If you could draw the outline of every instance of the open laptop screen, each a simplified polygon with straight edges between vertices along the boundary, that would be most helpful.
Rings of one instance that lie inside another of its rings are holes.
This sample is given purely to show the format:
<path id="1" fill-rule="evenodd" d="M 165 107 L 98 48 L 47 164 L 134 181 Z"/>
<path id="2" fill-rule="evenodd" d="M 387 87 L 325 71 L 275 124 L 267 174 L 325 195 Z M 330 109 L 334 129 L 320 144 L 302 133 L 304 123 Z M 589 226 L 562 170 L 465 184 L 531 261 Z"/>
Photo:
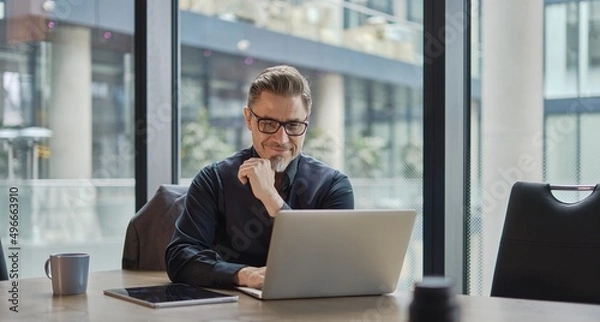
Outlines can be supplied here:
<path id="1" fill-rule="evenodd" d="M 368 295 L 394 292 L 396 287 L 412 231 L 416 215 L 415 210 L 282 210 L 275 219 L 261 299 L 270 299 Z"/>

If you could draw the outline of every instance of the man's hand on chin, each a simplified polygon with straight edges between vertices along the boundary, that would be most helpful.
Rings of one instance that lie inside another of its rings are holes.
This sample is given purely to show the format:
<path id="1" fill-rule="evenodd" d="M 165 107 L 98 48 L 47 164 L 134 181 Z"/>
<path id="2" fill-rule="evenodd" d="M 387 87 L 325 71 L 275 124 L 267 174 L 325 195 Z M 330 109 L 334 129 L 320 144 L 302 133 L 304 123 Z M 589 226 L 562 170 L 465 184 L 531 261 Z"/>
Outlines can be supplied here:
<path id="1" fill-rule="evenodd" d="M 284 203 L 283 199 L 279 195 L 275 187 L 275 173 L 272 168 L 270 160 L 259 158 L 250 158 L 241 165 L 238 172 L 238 178 L 242 184 L 249 183 L 253 193 L 256 198 L 262 201 L 270 216 L 273 218 L 282 207 Z"/>

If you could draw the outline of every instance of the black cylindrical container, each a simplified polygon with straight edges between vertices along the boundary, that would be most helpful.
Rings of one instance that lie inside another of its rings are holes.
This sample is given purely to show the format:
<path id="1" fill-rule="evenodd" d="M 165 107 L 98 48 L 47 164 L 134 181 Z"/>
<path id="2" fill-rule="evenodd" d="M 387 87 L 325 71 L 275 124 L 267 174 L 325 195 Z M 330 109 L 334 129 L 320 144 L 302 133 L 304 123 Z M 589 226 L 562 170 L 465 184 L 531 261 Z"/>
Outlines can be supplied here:
<path id="1" fill-rule="evenodd" d="M 409 322 L 459 322 L 459 312 L 458 305 L 456 301 L 456 297 L 452 289 L 453 283 L 449 278 L 443 277 L 424 277 L 422 281 L 415 283 L 412 301 L 409 308 Z"/>

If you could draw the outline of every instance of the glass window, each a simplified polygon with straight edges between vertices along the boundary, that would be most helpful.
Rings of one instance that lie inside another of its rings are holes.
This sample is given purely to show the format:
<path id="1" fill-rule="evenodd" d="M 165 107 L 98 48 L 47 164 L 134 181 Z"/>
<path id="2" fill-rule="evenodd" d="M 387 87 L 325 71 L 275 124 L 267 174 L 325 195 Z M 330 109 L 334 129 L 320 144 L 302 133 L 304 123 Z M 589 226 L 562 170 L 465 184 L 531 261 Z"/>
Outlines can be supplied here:
<path id="1" fill-rule="evenodd" d="M 567 97 L 578 94 L 578 81 L 577 76 L 579 56 L 579 31 L 578 4 L 574 2 L 549 5 L 545 6 L 545 13 L 546 17 L 544 34 L 546 39 L 544 52 L 545 58 L 545 82 L 544 84 L 546 96 L 551 97 Z"/>
<path id="2" fill-rule="evenodd" d="M 566 52 L 566 59 L 565 63 L 567 69 L 577 69 L 578 65 L 579 39 L 579 7 L 577 3 L 572 2 L 570 3 L 566 3 L 562 5 L 566 11 L 566 27 L 565 25 L 566 33 L 566 46 L 564 51 Z"/>
<path id="3" fill-rule="evenodd" d="M 600 0 L 593 0 L 591 1 L 582 1 L 579 3 L 580 9 L 579 18 L 580 38 L 581 44 L 579 50 L 579 59 L 580 63 L 579 70 L 579 75 L 581 87 L 579 96 L 600 96 Z"/>
<path id="4" fill-rule="evenodd" d="M 589 45 L 588 49 L 589 61 L 589 65 L 595 68 L 600 68 L 600 1 L 591 1 L 590 4 L 589 35 L 588 33 Z"/>
<path id="5" fill-rule="evenodd" d="M 182 182 L 188 182 L 205 165 L 250 145 L 250 135 L 243 121 L 242 110 L 246 103 L 247 89 L 252 79 L 265 67 L 285 63 L 297 67 L 309 80 L 313 94 L 313 109 L 303 152 L 314 156 L 349 175 L 355 191 L 356 208 L 407 208 L 422 209 L 422 84 L 413 84 L 407 75 L 386 76 L 385 71 L 398 68 L 412 68 L 417 73 L 421 73 L 419 44 L 422 38 L 422 26 L 406 20 L 405 1 L 230 1 L 224 1 L 181 1 L 182 74 L 182 96 L 181 141 Z M 422 273 L 422 226 L 417 224 L 400 284 L 406 290 Z M 190 27 L 200 24 L 215 32 L 217 37 L 205 37 L 203 32 Z M 185 130 L 191 125 L 195 130 Z"/>
<path id="6" fill-rule="evenodd" d="M 545 46 L 545 95 L 549 98 L 558 98 L 578 96 L 600 96 L 600 35 L 600 1 L 595 0 L 591 1 L 577 1 L 545 5 L 545 33 L 546 37 Z"/>
<path id="7" fill-rule="evenodd" d="M 481 78 L 473 78 L 474 84 L 481 86 L 481 93 L 474 92 L 471 131 L 471 176 L 468 188 L 470 198 L 467 247 L 468 289 L 469 294 L 489 295 L 498 245 L 511 186 L 518 180 L 545 182 L 557 184 L 596 184 L 600 179 L 597 169 L 598 155 L 593 143 L 594 134 L 600 123 L 597 111 L 590 103 L 597 99 L 600 86 L 597 67 L 592 62 L 600 50 L 594 43 L 597 37 L 595 26 L 599 1 L 572 1 L 560 3 L 549 3 L 539 8 L 503 2 L 487 2 L 481 8 L 484 14 L 475 22 L 482 27 L 481 43 L 471 48 L 483 48 Z M 574 202 L 586 197 L 586 193 L 555 193 L 557 198 L 565 202 Z M 543 68 L 538 62 L 543 58 L 536 55 L 544 55 Z M 528 30 L 516 36 L 515 30 Z M 481 0 L 473 4 L 480 8 Z M 506 17 L 497 14 L 505 11 Z M 543 33 L 544 41 L 538 41 Z M 545 90 L 540 91 L 542 83 Z"/>
<path id="8" fill-rule="evenodd" d="M 0 72 L 3 89 L 0 94 L 0 189 L 8 193 L 9 189 L 18 189 L 20 213 L 18 243 L 22 250 L 20 278 L 43 275 L 42 266 L 50 253 L 75 251 L 91 253 L 91 270 L 113 269 L 120 268 L 125 228 L 134 212 L 134 188 L 133 55 L 133 27 L 122 21 L 133 21 L 133 1 L 122 2 L 123 15 L 105 15 L 113 9 L 103 2 L 77 1 L 65 2 L 54 7 L 46 6 L 39 10 L 40 1 L 11 1 L 3 8 L 0 26 L 3 36 L 0 40 Z M 12 243 L 12 237 L 7 235 L 8 212 L 2 211 L 0 215 L 0 237 L 5 248 Z M 0 202 L 0 208 L 8 209 L 7 201 L 4 197 Z M 100 19 L 88 24 L 90 15 Z"/>
<path id="9" fill-rule="evenodd" d="M 577 125 L 579 117 L 574 114 L 560 114 L 556 115 L 549 115 L 546 117 L 545 128 L 544 150 L 545 160 L 545 176 L 549 182 L 562 182 L 567 183 L 578 177 L 577 173 L 580 167 L 580 159 L 577 151 L 579 145 L 578 140 Z"/>
<path id="10" fill-rule="evenodd" d="M 599 182 L 598 168 L 597 165 L 600 164 L 600 152 L 596 147 L 595 139 L 597 138 L 598 128 L 600 125 L 600 114 L 596 113 L 589 113 L 584 116 L 582 114 L 580 127 L 581 139 L 581 150 L 578 155 L 578 156 L 581 161 L 580 169 L 581 173 L 579 174 L 581 183 L 590 184 L 595 184 Z"/>

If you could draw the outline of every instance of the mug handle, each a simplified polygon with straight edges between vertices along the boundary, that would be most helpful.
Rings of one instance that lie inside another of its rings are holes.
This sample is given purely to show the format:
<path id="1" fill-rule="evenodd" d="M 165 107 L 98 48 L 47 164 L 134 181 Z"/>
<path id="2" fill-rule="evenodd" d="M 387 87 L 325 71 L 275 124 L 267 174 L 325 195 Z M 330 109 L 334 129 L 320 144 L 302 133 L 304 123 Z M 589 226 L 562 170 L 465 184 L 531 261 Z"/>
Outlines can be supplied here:
<path id="1" fill-rule="evenodd" d="M 50 279 L 52 279 L 52 275 L 49 268 L 50 264 L 50 258 L 48 258 L 45 263 L 44 268 L 46 276 Z"/>

